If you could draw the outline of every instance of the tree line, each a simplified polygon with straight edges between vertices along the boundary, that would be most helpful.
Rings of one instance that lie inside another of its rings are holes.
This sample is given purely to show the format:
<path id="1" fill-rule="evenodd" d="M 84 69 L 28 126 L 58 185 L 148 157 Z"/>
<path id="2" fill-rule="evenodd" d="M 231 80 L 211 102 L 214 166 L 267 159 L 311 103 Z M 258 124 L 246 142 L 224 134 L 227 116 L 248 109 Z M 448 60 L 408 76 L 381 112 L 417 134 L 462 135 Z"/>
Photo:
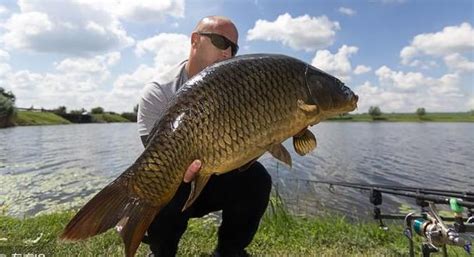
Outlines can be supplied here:
<path id="1" fill-rule="evenodd" d="M 368 113 L 372 118 L 374 120 L 383 120 L 382 114 L 383 114 L 381 110 L 378 106 L 370 106 L 368 112 Z M 420 107 L 416 109 L 415 114 L 417 115 L 420 120 L 422 120 L 427 113 L 425 108 L 424 107 Z M 474 109 L 470 111 L 471 116 L 472 115 L 474 115 Z"/>
<path id="2" fill-rule="evenodd" d="M 16 99 L 15 95 L 10 91 L 5 91 L 4 88 L 0 87 L 0 128 L 5 127 L 13 126 L 14 124 L 14 119 L 16 115 L 15 101 Z"/>
<path id="3" fill-rule="evenodd" d="M 3 127 L 13 126 L 17 111 L 15 107 L 15 102 L 16 98 L 14 94 L 10 91 L 6 91 L 4 88 L 0 87 L 0 128 Z M 133 112 L 124 112 L 120 114 L 113 112 L 106 112 L 103 107 L 100 106 L 92 108 L 89 113 L 86 109 L 82 108 L 78 110 L 72 110 L 68 111 L 66 106 L 60 106 L 57 108 L 51 110 L 47 110 L 41 109 L 43 111 L 47 111 L 55 113 L 61 116 L 62 115 L 70 114 L 75 115 L 104 114 L 114 114 L 119 115 L 133 122 L 136 122 L 136 117 L 138 110 L 138 104 L 133 107 Z M 368 113 L 372 118 L 374 120 L 382 120 L 386 119 L 381 115 L 383 114 L 379 106 L 370 106 Z M 415 112 L 419 119 L 422 120 L 427 113 L 425 107 L 418 107 Z M 474 115 L 474 109 L 470 110 L 470 115 Z M 30 109 L 34 109 L 32 106 Z"/>
<path id="4" fill-rule="evenodd" d="M 4 88 L 0 87 L 0 128 L 14 126 L 16 117 L 18 113 L 18 109 L 15 105 L 16 98 L 12 91 L 6 91 Z M 124 112 L 120 114 L 110 111 L 105 111 L 103 107 L 98 106 L 93 108 L 89 111 L 83 108 L 76 110 L 72 110 L 68 111 L 66 106 L 60 106 L 52 110 L 38 109 L 42 112 L 51 112 L 56 114 L 60 116 L 71 115 L 87 115 L 108 114 L 119 115 L 126 119 L 136 123 L 136 117 L 138 109 L 138 104 L 133 107 L 133 112 Z M 25 110 L 37 110 L 32 106 Z"/>
<path id="5" fill-rule="evenodd" d="M 78 110 L 72 110 L 68 112 L 66 106 L 60 106 L 57 108 L 50 110 L 50 111 L 59 115 L 71 114 L 75 115 L 102 114 L 110 114 L 119 115 L 133 122 L 136 122 L 136 117 L 138 110 L 138 104 L 133 107 L 133 112 L 124 112 L 120 114 L 112 111 L 105 111 L 103 107 L 98 106 L 98 107 L 91 108 L 90 112 L 89 113 L 86 109 L 82 108 Z"/>

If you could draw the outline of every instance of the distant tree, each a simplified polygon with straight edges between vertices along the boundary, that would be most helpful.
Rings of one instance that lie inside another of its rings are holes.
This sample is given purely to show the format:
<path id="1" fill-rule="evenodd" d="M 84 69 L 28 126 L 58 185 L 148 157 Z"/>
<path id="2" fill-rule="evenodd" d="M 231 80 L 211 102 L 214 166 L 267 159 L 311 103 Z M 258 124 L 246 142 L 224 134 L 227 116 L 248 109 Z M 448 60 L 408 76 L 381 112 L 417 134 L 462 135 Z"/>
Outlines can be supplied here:
<path id="1" fill-rule="evenodd" d="M 83 114 L 87 114 L 87 110 L 83 108 L 79 109 L 81 110 L 71 110 L 70 113 L 73 114 L 77 114 L 75 115 L 80 114 L 82 115 Z"/>
<path id="2" fill-rule="evenodd" d="M 368 110 L 369 115 L 371 115 L 373 119 L 375 119 L 380 116 L 382 115 L 382 113 L 379 107 L 377 106 L 370 106 L 369 111 Z"/>
<path id="3" fill-rule="evenodd" d="M 2 95 L 7 98 L 13 103 L 15 103 L 16 98 L 14 94 L 10 91 L 6 92 L 4 88 L 0 87 L 0 95 Z"/>
<path id="4" fill-rule="evenodd" d="M 422 108 L 417 108 L 416 113 L 420 120 L 426 113 L 426 112 L 425 108 L 421 107 Z"/>
<path id="5" fill-rule="evenodd" d="M 138 104 L 134 106 L 133 111 L 136 115 L 138 112 Z"/>
<path id="6" fill-rule="evenodd" d="M 121 116 L 127 119 L 132 122 L 136 122 L 137 121 L 137 117 L 136 113 L 125 112 L 121 114 Z"/>
<path id="7" fill-rule="evenodd" d="M 102 114 L 104 113 L 104 109 L 101 107 L 94 107 L 96 108 L 92 108 L 91 111 L 92 114 Z"/>
<path id="8" fill-rule="evenodd" d="M 13 126 L 14 124 L 14 119 L 16 115 L 15 101 L 16 99 L 14 95 L 11 91 L 7 92 L 1 87 L 0 88 L 0 128 L 2 127 L 6 127 Z"/>
<path id="9" fill-rule="evenodd" d="M 471 109 L 470 112 L 471 115 L 474 115 L 474 109 Z"/>
<path id="10" fill-rule="evenodd" d="M 67 112 L 67 108 L 64 106 L 59 106 L 58 108 L 54 109 L 53 110 L 54 113 L 61 114 L 66 114 Z"/>

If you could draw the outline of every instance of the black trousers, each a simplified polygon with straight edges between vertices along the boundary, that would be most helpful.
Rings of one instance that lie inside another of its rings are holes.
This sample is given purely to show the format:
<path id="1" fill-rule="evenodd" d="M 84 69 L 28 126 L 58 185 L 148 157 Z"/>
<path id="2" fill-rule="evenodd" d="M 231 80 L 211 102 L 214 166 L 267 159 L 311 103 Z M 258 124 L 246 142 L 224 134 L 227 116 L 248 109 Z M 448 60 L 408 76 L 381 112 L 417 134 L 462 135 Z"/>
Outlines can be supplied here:
<path id="1" fill-rule="evenodd" d="M 155 256 L 175 256 L 181 236 L 185 232 L 189 218 L 200 217 L 214 211 L 222 210 L 222 221 L 218 231 L 218 242 L 216 250 L 221 256 L 231 256 L 241 253 L 251 242 L 258 228 L 260 220 L 268 204 L 272 184 L 271 177 L 260 162 L 256 162 L 245 171 L 236 170 L 220 175 L 213 175 L 195 202 L 185 212 L 181 211 L 189 195 L 190 183 L 182 183 L 175 196 L 159 213 L 148 228 L 148 236 L 144 242 L 150 244 L 150 248 Z"/>

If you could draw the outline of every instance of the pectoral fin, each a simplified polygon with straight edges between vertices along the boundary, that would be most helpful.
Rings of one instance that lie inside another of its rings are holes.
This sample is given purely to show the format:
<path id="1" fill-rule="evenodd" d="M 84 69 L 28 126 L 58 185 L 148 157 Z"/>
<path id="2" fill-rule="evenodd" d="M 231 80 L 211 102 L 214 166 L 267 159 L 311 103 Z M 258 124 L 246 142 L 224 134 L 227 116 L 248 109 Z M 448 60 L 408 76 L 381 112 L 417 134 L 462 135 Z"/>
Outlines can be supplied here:
<path id="1" fill-rule="evenodd" d="M 207 183 L 210 177 L 210 175 L 203 176 L 198 174 L 195 179 L 191 182 L 191 191 L 187 201 L 186 202 L 182 210 L 183 211 L 193 204 L 193 203 L 198 197 Z"/>
<path id="2" fill-rule="evenodd" d="M 310 152 L 311 151 L 316 148 L 317 144 L 316 138 L 315 137 L 313 133 L 307 129 L 304 130 L 293 137 L 293 143 L 295 151 L 300 155 L 303 156 Z"/>
<path id="3" fill-rule="evenodd" d="M 315 115 L 319 113 L 319 109 L 317 105 L 312 105 L 306 104 L 303 100 L 299 99 L 297 102 L 299 108 L 306 113 Z"/>
<path id="4" fill-rule="evenodd" d="M 268 151 L 270 152 L 272 156 L 281 161 L 285 163 L 290 167 L 292 167 L 292 160 L 290 155 L 287 149 L 281 144 L 274 144 L 276 145 L 272 145 Z"/>

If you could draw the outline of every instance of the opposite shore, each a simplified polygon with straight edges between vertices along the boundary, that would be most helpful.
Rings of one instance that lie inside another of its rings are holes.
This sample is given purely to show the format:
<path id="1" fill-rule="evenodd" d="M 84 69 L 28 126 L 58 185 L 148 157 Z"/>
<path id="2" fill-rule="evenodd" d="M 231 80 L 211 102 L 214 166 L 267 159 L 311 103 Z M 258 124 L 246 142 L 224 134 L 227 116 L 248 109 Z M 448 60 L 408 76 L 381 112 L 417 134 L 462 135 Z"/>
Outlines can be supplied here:
<path id="1" fill-rule="evenodd" d="M 13 121 L 16 126 L 47 125 L 75 124 L 78 123 L 100 123 L 123 122 L 136 122 L 136 116 L 134 115 L 125 116 L 113 113 L 90 114 L 78 115 L 70 117 L 51 112 L 23 111 L 18 111 Z M 328 119 L 328 121 L 359 122 L 474 122 L 474 113 L 470 112 L 459 112 L 455 113 L 427 113 L 422 116 L 412 113 L 385 113 L 379 116 L 372 116 L 367 113 L 359 114 L 348 114 Z"/>
<path id="2" fill-rule="evenodd" d="M 136 115 L 134 114 L 122 115 L 114 113 L 109 113 L 91 114 L 87 113 L 81 114 L 60 114 L 52 112 L 24 111 L 18 111 L 13 119 L 13 126 L 52 125 L 74 124 L 81 123 L 101 123 L 124 122 L 136 122 Z M 0 124 L 2 124 L 1 119 Z"/>

